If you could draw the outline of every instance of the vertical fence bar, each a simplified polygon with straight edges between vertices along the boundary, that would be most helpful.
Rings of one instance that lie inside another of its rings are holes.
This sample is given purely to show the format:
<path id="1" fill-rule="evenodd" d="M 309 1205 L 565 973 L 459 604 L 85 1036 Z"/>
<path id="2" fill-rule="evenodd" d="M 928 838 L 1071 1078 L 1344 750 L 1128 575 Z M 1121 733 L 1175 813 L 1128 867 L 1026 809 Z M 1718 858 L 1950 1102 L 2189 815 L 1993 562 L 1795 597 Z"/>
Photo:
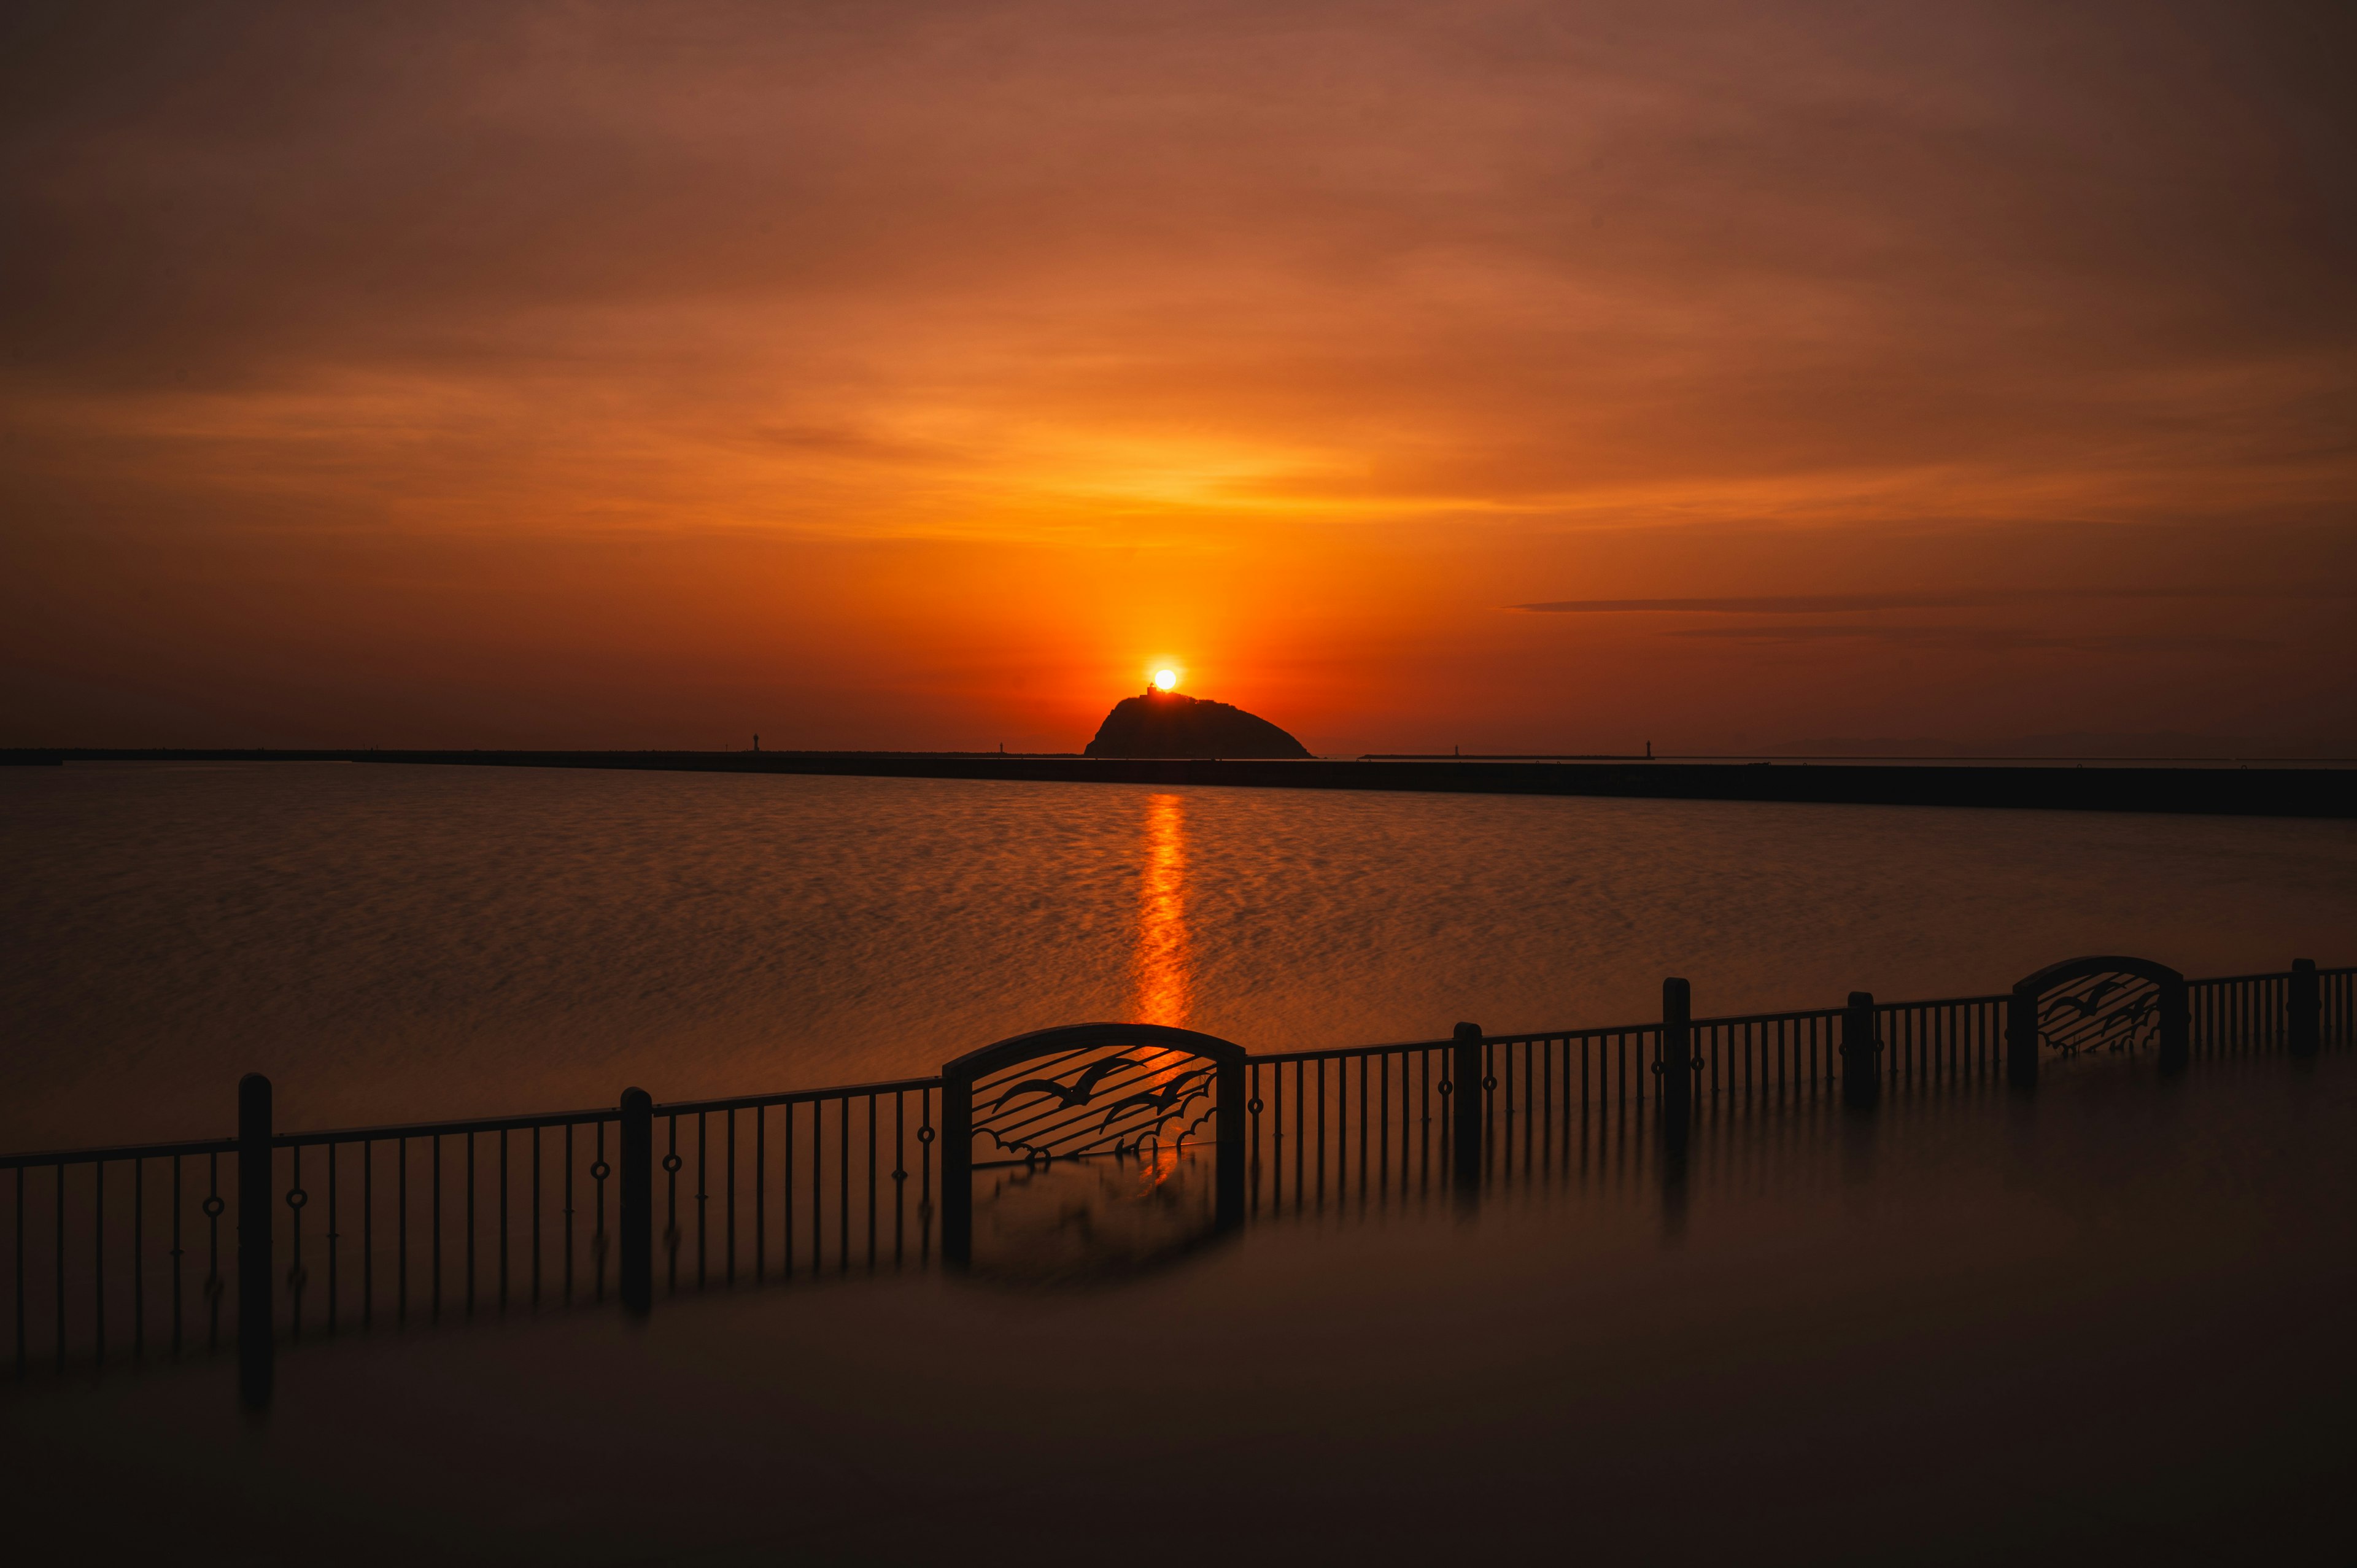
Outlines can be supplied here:
<path id="1" fill-rule="evenodd" d="M 361 1323 L 364 1329 L 372 1326 L 373 1288 L 373 1140 L 363 1139 L 360 1144 L 362 1157 L 362 1245 L 361 1251 L 362 1283 Z"/>
<path id="2" fill-rule="evenodd" d="M 429 1194 L 430 1197 L 429 1237 L 431 1251 L 429 1268 L 431 1289 L 428 1321 L 438 1322 L 442 1295 L 443 1251 L 442 1239 L 443 1210 L 440 1155 L 443 1134 L 434 1133 L 428 1139 L 430 1164 Z"/>
<path id="3" fill-rule="evenodd" d="M 170 1249 L 172 1285 L 172 1354 L 176 1359 L 183 1349 L 184 1329 L 182 1284 L 183 1270 L 183 1159 L 179 1155 L 173 1155 L 171 1202 L 172 1230 Z M 18 1313 L 19 1327 L 19 1364 L 22 1360 L 21 1328 L 22 1311 L 21 1286 L 22 1167 L 17 1171 L 18 1184 L 17 1204 L 19 1234 L 18 1249 L 19 1291 Z"/>
<path id="4" fill-rule="evenodd" d="M 53 1356 L 57 1369 L 61 1372 L 67 1365 L 67 1257 L 66 1166 L 62 1162 L 51 1166 L 54 1174 L 53 1293 L 54 1296 Z"/>
<path id="5" fill-rule="evenodd" d="M 105 1248 L 104 1212 L 104 1182 L 105 1160 L 91 1161 L 93 1176 L 92 1254 L 93 1362 L 103 1366 L 105 1347 L 105 1298 L 104 1277 Z"/>
<path id="6" fill-rule="evenodd" d="M 134 1223 L 132 1261 L 133 1268 L 133 1357 L 135 1364 L 144 1359 L 145 1342 L 145 1163 L 144 1157 L 133 1160 L 133 1210 Z"/>
<path id="7" fill-rule="evenodd" d="M 683 1162 L 678 1152 L 678 1116 L 675 1112 L 666 1116 L 666 1151 L 662 1163 L 665 1175 L 666 1224 L 663 1239 L 666 1256 L 666 1293 L 675 1294 L 678 1287 L 678 1254 L 680 1240 L 677 1208 L 678 1175 Z"/>
<path id="8" fill-rule="evenodd" d="M 28 1347 L 27 1327 L 25 1166 L 19 1165 L 15 1169 L 14 1194 L 15 1219 L 14 1247 L 15 1260 L 14 1317 L 15 1359 L 16 1374 L 21 1380 L 28 1372 Z"/>
<path id="9" fill-rule="evenodd" d="M 471 1318 L 476 1305 L 477 1270 L 477 1136 L 473 1131 L 464 1133 L 465 1144 L 464 1197 L 466 1214 L 463 1234 L 466 1255 L 465 1271 L 465 1315 Z"/>
<path id="10" fill-rule="evenodd" d="M 324 1152 L 328 1164 L 328 1198 L 327 1229 L 328 1262 L 327 1328 L 331 1337 L 338 1327 L 340 1238 L 339 1228 L 338 1144 L 330 1143 L 325 1145 Z"/>

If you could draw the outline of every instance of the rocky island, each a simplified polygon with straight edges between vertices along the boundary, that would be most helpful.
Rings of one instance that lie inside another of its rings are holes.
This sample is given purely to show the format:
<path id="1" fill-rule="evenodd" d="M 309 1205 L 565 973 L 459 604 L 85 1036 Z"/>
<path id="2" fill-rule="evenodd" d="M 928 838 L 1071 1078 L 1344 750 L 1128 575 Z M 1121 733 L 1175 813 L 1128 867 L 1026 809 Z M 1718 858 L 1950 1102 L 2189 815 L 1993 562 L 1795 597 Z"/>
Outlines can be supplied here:
<path id="1" fill-rule="evenodd" d="M 1131 758 L 1308 758 L 1312 755 L 1291 735 L 1270 722 L 1232 705 L 1149 688 L 1144 694 L 1121 700 L 1109 713 L 1083 754 L 1090 757 Z"/>

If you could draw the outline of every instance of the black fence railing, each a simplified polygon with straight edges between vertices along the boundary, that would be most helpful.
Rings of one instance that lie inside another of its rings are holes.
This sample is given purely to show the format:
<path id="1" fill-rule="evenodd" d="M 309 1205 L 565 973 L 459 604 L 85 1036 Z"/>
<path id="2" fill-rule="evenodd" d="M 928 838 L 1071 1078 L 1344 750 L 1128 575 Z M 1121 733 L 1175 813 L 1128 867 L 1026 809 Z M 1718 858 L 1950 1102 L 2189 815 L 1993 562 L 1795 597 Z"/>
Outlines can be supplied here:
<path id="1" fill-rule="evenodd" d="M 926 1079 L 654 1106 L 658 1272 L 663 1293 L 919 1265 L 931 1261 L 941 1079 Z"/>
<path id="2" fill-rule="evenodd" d="M 249 1124 L 241 1137 L 0 1156 L 10 1356 L 16 1371 L 221 1353 L 257 1323 L 271 1341 L 656 1298 L 747 1285 L 931 1267 L 942 1258 L 942 1078 L 641 1106 L 638 1240 L 624 1150 L 632 1137 L 630 1107 L 321 1132 L 282 1133 Z M 1747 1105 L 2021 1081 L 2024 1018 L 2032 1070 L 2040 1055 L 2167 1052 L 2167 1027 L 2139 980 L 2097 968 L 2044 993 L 1884 1004 L 1857 993 L 1846 1007 L 1684 1019 L 1682 981 L 1663 1019 L 1610 1027 L 1457 1038 L 1247 1057 L 1241 1079 L 1244 1210 L 1248 1219 L 1432 1200 L 1501 1176 L 1580 1168 L 1608 1147 L 1620 1157 L 1686 1100 L 1721 1120 Z M 2201 1059 L 2348 1045 L 2357 1032 L 2357 969 L 2302 965 L 2283 972 L 2178 982 L 2190 1057 Z M 241 1250 L 241 1215 L 267 1213 L 267 1245 Z"/>

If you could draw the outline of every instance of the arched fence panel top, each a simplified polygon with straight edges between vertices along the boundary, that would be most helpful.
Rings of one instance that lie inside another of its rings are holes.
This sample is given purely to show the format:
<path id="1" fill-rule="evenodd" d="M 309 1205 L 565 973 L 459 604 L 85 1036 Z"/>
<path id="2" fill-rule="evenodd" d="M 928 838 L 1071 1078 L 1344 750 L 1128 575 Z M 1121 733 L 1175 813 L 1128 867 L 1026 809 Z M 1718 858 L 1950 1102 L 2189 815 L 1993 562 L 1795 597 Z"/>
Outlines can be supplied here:
<path id="1" fill-rule="evenodd" d="M 2155 1048 L 2161 1067 L 2172 1070 L 2186 1065 L 2189 1037 L 2189 986 L 2182 973 L 2158 961 L 2126 955 L 2089 955 L 2051 963 L 2020 981 L 2014 986 L 2008 1026 L 2008 1078 L 2018 1087 L 2035 1083 L 2041 1052 L 2071 1057 L 2095 1052 L 2126 1056 Z"/>
<path id="2" fill-rule="evenodd" d="M 2147 981 L 2165 991 L 2174 988 L 2181 991 L 2187 983 L 2184 976 L 2174 969 L 2150 960 L 2124 955 L 2091 955 L 2065 960 L 2047 966 L 2018 982 L 2013 989 L 2016 996 L 2035 997 L 2074 981 L 2114 975 L 2130 976 Z"/>
<path id="3" fill-rule="evenodd" d="M 974 1163 L 1069 1158 L 1171 1146 L 1211 1135 L 1215 1117 L 1232 1092 L 1226 1080 L 1238 1079 L 1248 1054 L 1234 1043 L 1194 1031 L 1146 1024 L 1097 1023 L 1042 1030 L 1003 1040 L 946 1064 L 942 1076 L 952 1135 L 965 1133 Z"/>
<path id="4" fill-rule="evenodd" d="M 1244 1061 L 1249 1055 L 1243 1047 L 1217 1036 L 1174 1026 L 1126 1022 L 1097 1022 L 1059 1026 L 1028 1032 L 1004 1039 L 953 1059 L 942 1069 L 943 1079 L 973 1082 L 1009 1067 L 1045 1057 L 1106 1047 L 1135 1046 L 1184 1051 L 1217 1061 Z"/>

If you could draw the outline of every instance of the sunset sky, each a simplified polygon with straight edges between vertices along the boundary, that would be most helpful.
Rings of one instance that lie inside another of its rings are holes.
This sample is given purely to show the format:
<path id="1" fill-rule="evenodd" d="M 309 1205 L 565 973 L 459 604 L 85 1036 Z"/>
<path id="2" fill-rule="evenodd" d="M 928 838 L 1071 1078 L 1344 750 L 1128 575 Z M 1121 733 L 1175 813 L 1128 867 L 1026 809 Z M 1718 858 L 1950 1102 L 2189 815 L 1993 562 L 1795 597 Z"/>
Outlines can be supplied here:
<path id="1" fill-rule="evenodd" d="M 1157 666 L 1289 728 L 1314 750 L 1753 750 L 1838 741 L 2357 752 L 2357 6 L 2216 3 L 1099 4 L 131 6 L 12 4 L 0 38 L 0 744 L 810 746 L 1074 748 Z"/>

